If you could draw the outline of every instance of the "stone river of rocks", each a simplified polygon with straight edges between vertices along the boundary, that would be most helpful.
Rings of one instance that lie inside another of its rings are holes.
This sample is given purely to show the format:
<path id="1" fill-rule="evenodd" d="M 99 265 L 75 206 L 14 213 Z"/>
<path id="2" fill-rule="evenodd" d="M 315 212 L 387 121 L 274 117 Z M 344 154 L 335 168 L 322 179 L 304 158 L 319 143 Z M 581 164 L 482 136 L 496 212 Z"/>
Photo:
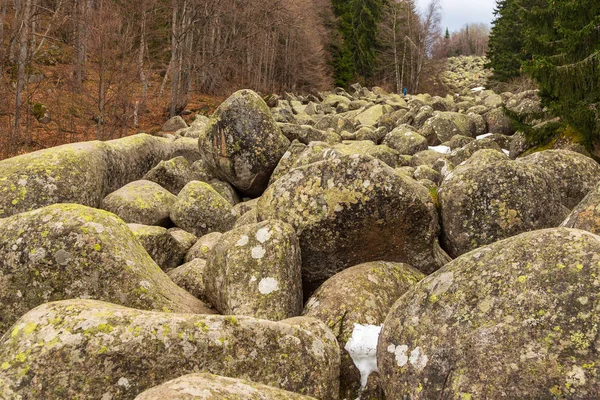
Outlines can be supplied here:
<path id="1" fill-rule="evenodd" d="M 164 125 L 173 129 L 158 136 L 141 134 L 111 141 L 69 144 L 0 161 L 0 399 L 325 399 L 596 399 L 600 397 L 600 236 L 600 166 L 577 142 L 536 152 L 515 130 L 502 108 L 538 115 L 541 107 L 534 91 L 515 94 L 468 87 L 451 96 L 399 95 L 353 85 L 352 94 L 344 90 L 308 95 L 273 95 L 263 98 L 249 89 L 236 92 L 209 117 L 199 117 L 188 127 L 181 118 Z"/>

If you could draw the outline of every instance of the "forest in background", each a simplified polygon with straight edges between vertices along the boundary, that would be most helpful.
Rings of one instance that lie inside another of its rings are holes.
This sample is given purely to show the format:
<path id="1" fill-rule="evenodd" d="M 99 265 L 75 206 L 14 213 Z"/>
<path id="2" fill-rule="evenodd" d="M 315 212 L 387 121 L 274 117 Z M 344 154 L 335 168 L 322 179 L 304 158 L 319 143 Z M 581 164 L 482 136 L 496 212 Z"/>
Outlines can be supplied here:
<path id="1" fill-rule="evenodd" d="M 239 88 L 251 88 L 265 94 L 273 92 L 307 92 L 349 85 L 355 82 L 399 92 L 405 87 L 412 93 L 425 89 L 434 72 L 428 70 L 430 60 L 458 54 L 484 54 L 486 28 L 475 27 L 444 36 L 440 23 L 440 0 L 434 0 L 420 13 L 413 0 L 166 0 L 0 0 L 0 94 L 4 100 L 0 106 L 0 158 L 59 144 L 92 139 L 106 140 L 142 131 L 156 131 L 168 117 L 185 113 L 210 112 L 224 96 Z"/>

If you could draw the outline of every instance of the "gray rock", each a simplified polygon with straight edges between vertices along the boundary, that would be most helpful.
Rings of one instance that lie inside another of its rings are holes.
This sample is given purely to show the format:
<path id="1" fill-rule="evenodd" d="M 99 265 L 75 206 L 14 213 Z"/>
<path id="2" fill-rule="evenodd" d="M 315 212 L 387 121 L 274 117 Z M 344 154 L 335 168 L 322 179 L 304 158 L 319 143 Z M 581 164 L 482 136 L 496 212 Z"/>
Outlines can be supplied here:
<path id="1" fill-rule="evenodd" d="M 179 116 L 175 116 L 170 119 L 166 122 L 163 125 L 161 130 L 164 132 L 175 132 L 179 130 L 180 129 L 184 129 L 189 127 L 183 118 Z"/>
<path id="2" fill-rule="evenodd" d="M 184 259 L 186 263 L 198 258 L 207 260 L 210 252 L 214 247 L 221 237 L 223 233 L 217 232 L 213 232 L 199 238 L 197 242 L 189 249 Z"/>
<path id="3" fill-rule="evenodd" d="M 186 253 L 186 249 L 182 248 L 172 235 L 164 228 L 156 226 L 149 226 L 137 224 L 127 224 L 136 238 L 141 244 L 155 262 L 165 271 L 175 268 L 181 264 Z"/>

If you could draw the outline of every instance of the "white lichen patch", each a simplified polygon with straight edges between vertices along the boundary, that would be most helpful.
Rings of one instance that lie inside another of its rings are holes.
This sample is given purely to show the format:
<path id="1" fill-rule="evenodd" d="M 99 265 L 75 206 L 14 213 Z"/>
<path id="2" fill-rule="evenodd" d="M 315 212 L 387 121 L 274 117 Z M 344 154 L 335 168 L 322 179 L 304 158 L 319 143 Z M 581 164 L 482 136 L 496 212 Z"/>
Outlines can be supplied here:
<path id="1" fill-rule="evenodd" d="M 129 388 L 131 385 L 128 380 L 127 378 L 121 377 L 120 379 L 119 377 L 118 383 L 117 381 L 118 386 L 123 386 L 121 387 Z"/>
<path id="2" fill-rule="evenodd" d="M 279 290 L 279 284 L 277 280 L 271 277 L 267 277 L 269 278 L 264 278 L 259 282 L 258 287 L 259 292 L 264 295 L 267 295 Z"/>
<path id="3" fill-rule="evenodd" d="M 567 383 L 572 385 L 575 386 L 580 386 L 585 385 L 586 381 L 587 381 L 586 377 L 585 372 L 581 367 L 577 366 L 573 366 L 573 367 L 567 374 Z"/>
<path id="4" fill-rule="evenodd" d="M 247 235 L 243 235 L 236 243 L 236 246 L 241 247 L 247 245 L 249 242 L 249 238 Z"/>
<path id="5" fill-rule="evenodd" d="M 377 371 L 377 359 L 376 354 L 378 340 L 382 326 L 355 324 L 351 337 L 346 344 L 344 348 L 349 354 L 361 375 L 361 388 L 365 387 L 367 383 L 369 375 L 373 372 Z"/>
<path id="6" fill-rule="evenodd" d="M 258 246 L 253 247 L 251 251 L 252 258 L 257 259 L 262 259 L 264 256 L 266 252 L 266 250 L 260 245 L 256 245 Z"/>
<path id="7" fill-rule="evenodd" d="M 256 238 L 260 243 L 264 243 L 270 239 L 271 235 L 269 228 L 265 227 L 259 229 L 256 234 Z"/>
<path id="8" fill-rule="evenodd" d="M 428 362 L 428 356 L 422 353 L 420 347 L 416 347 L 411 353 L 409 360 L 410 364 L 412 365 L 419 370 L 423 370 L 426 366 Z"/>
<path id="9" fill-rule="evenodd" d="M 390 344 L 387 349 L 388 352 L 393 354 L 395 355 L 395 359 L 398 366 L 401 367 L 405 366 L 408 362 L 408 357 L 407 355 L 408 347 L 409 346 L 405 345 L 396 346 L 392 344 Z"/>

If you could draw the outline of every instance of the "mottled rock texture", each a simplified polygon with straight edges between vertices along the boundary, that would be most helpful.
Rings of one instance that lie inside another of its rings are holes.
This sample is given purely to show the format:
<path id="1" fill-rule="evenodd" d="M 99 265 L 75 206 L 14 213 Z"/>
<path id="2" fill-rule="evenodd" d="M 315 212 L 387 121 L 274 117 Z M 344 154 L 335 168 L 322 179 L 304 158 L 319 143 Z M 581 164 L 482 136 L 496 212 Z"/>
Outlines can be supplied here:
<path id="1" fill-rule="evenodd" d="M 435 206 L 427 190 L 411 179 L 400 175 L 384 163 L 368 156 L 350 155 L 314 163 L 294 169 L 271 185 L 258 202 L 258 220 L 279 219 L 293 226 L 299 238 L 302 252 L 302 278 L 306 289 L 313 290 L 321 283 L 341 270 L 366 261 L 386 260 L 407 263 L 422 271 L 429 273 L 443 265 L 447 260 L 436 251 L 439 228 Z"/>
<path id="2" fill-rule="evenodd" d="M 222 314 L 244 315 L 273 320 L 280 320 L 300 315 L 302 308 L 302 286 L 300 248 L 295 232 L 289 224 L 275 220 L 268 220 L 257 224 L 247 225 L 232 230 L 222 235 L 210 253 L 205 271 L 206 292 L 209 302 Z"/>
<path id="3" fill-rule="evenodd" d="M 45 302 L 74 298 L 90 298 L 142 309 L 198 313 L 209 312 L 203 303 L 175 285 L 151 258 L 124 222 L 114 215 L 107 212 L 78 205 L 58 204 L 0 220 L 0 302 L 2 306 L 0 313 L 0 331 L 4 332 L 15 320 L 29 310 Z"/>
<path id="4" fill-rule="evenodd" d="M 136 397 L 135 400 L 164 400 L 168 399 L 187 400 L 312 400 L 316 400 L 314 398 L 241 379 L 229 378 L 206 373 L 200 373 L 196 374 L 190 374 L 164 383 L 156 387 L 145 391 Z"/>
<path id="5" fill-rule="evenodd" d="M 42 399 L 93 398 L 131 399 L 145 390 L 188 373 L 203 371 L 235 378 L 241 378 L 318 398 L 337 399 L 339 354 L 337 346 L 301 327 L 246 317 L 175 314 L 137 310 L 108 303 L 89 300 L 69 300 L 42 305 L 21 317 L 0 342 L 0 384 L 5 387 L 5 396 Z"/>
<path id="6" fill-rule="evenodd" d="M 460 257 L 420 282 L 416 287 L 398 300 L 387 317 L 378 344 L 378 364 L 387 399 L 501 399 L 591 399 L 600 397 L 600 364 L 598 330 L 598 275 L 600 271 L 600 238 L 584 231 L 560 228 L 525 233 L 476 250 Z"/>
<path id="7" fill-rule="evenodd" d="M 256 93 L 250 90 L 242 90 L 235 93 L 218 107 L 212 116 L 205 132 L 199 139 L 199 147 L 206 165 L 210 172 L 233 185 L 242 193 L 251 196 L 259 196 L 266 187 L 271 174 L 291 142 L 284 136 L 273 118 L 267 105 Z"/>
<path id="8" fill-rule="evenodd" d="M 422 273 L 405 264 L 379 261 L 366 263 L 349 268 L 335 275 L 323 283 L 309 299 L 303 311 L 303 315 L 316 318 L 327 324 L 336 336 L 341 350 L 340 379 L 340 398 L 355 399 L 360 395 L 361 385 L 361 374 L 348 352 L 344 347 L 352 335 L 356 324 L 381 326 L 395 301 L 425 276 Z"/>

